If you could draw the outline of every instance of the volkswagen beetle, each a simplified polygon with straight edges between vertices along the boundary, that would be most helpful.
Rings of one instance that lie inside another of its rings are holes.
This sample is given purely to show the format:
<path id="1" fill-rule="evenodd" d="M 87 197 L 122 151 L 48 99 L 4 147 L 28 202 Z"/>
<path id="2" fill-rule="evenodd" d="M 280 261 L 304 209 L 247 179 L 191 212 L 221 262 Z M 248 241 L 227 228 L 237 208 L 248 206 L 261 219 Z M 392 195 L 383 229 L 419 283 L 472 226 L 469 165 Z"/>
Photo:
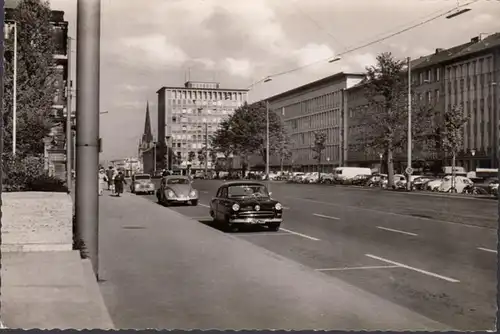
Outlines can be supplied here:
<path id="1" fill-rule="evenodd" d="M 136 194 L 143 193 L 154 195 L 155 187 L 149 174 L 134 174 L 131 181 L 130 188 L 131 192 Z"/>
<path id="2" fill-rule="evenodd" d="M 159 203 L 167 206 L 173 204 L 186 204 L 190 203 L 194 206 L 197 206 L 199 197 L 198 191 L 192 187 L 192 181 L 186 176 L 175 175 L 163 177 L 161 183 L 160 187 L 157 191 L 156 195 Z"/>
<path id="3" fill-rule="evenodd" d="M 272 198 L 265 184 L 254 181 L 233 181 L 222 184 L 217 191 L 216 196 L 211 200 L 210 207 L 210 214 L 214 221 L 223 223 L 226 230 L 236 230 L 238 226 L 249 224 L 266 226 L 273 231 L 278 231 L 282 222 L 283 208 L 281 204 Z"/>

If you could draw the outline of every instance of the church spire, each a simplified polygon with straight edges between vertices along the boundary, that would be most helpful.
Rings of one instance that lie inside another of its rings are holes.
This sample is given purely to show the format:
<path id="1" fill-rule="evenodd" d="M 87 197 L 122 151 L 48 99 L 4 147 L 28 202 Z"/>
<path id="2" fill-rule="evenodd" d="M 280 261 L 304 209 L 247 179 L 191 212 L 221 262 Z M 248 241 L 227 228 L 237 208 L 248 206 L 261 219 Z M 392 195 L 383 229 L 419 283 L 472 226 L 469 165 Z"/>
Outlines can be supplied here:
<path id="1" fill-rule="evenodd" d="M 149 109 L 149 100 L 147 103 L 145 120 L 144 131 L 143 135 L 142 136 L 142 143 L 146 144 L 148 143 L 152 143 L 154 139 L 153 138 L 151 126 L 150 116 Z"/>

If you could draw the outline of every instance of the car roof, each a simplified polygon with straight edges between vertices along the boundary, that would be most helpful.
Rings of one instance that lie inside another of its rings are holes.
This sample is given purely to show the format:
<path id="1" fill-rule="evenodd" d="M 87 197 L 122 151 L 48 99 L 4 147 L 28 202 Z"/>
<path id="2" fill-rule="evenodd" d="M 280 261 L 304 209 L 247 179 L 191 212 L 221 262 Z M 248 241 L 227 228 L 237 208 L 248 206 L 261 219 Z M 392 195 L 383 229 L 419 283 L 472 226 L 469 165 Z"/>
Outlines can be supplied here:
<path id="1" fill-rule="evenodd" d="M 134 176 L 149 176 L 149 177 L 152 175 L 144 173 L 139 173 L 141 174 L 134 174 Z"/>
<path id="2" fill-rule="evenodd" d="M 230 181 L 222 184 L 220 187 L 232 186 L 243 185 L 255 185 L 266 186 L 265 184 L 261 182 L 251 181 Z"/>

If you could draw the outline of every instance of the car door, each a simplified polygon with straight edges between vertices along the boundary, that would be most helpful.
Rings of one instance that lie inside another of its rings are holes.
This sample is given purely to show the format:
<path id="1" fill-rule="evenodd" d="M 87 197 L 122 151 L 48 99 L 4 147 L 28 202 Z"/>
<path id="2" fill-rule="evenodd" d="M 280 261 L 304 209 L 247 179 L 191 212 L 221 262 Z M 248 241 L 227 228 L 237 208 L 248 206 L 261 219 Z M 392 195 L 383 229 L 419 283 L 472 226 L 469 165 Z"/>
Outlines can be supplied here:
<path id="1" fill-rule="evenodd" d="M 216 194 L 215 198 L 212 199 L 211 204 L 211 209 L 213 212 L 215 218 L 218 219 L 218 206 L 219 198 L 221 197 L 222 191 L 223 188 L 219 188 Z"/>
<path id="2" fill-rule="evenodd" d="M 227 202 L 228 195 L 228 191 L 227 187 L 225 187 L 221 189 L 221 193 L 217 201 L 217 209 L 218 219 L 222 219 L 221 220 L 225 218 Z"/>

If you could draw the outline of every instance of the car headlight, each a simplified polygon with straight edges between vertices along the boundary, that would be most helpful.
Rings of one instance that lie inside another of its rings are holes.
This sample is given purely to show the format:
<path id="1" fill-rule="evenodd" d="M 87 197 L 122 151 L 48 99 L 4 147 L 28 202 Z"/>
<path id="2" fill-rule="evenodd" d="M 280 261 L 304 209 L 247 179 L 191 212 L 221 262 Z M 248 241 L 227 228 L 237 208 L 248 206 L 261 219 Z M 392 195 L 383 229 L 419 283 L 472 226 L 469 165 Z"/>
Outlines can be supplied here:
<path id="1" fill-rule="evenodd" d="M 193 189 L 190 193 L 190 197 L 192 197 L 196 196 L 196 191 L 194 190 Z"/>
<path id="2" fill-rule="evenodd" d="M 282 205 L 280 203 L 276 203 L 275 208 L 275 209 L 279 211 L 280 210 L 282 210 Z"/>
<path id="3" fill-rule="evenodd" d="M 238 211 L 240 208 L 239 204 L 235 203 L 234 205 L 233 203 L 232 210 L 234 211 Z"/>
<path id="4" fill-rule="evenodd" d="M 175 195 L 173 191 L 169 190 L 167 193 L 167 197 L 175 197 Z"/>

